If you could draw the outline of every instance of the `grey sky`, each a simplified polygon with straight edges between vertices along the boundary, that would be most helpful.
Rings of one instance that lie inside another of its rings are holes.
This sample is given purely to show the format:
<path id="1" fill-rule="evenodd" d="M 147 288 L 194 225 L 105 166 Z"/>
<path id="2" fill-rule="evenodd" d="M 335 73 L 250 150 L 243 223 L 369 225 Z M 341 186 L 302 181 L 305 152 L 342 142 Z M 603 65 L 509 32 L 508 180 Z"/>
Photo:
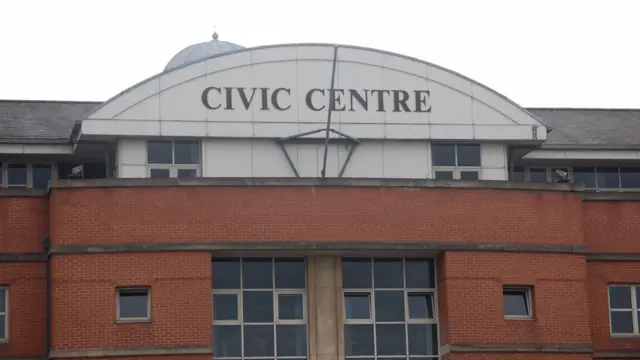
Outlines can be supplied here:
<path id="1" fill-rule="evenodd" d="M 2 0 L 0 6 L 0 98 L 9 99 L 64 100 L 106 100 L 138 82 L 161 71 L 172 55 L 190 44 L 209 40 L 215 25 L 221 39 L 248 46 L 298 42 L 320 42 L 367 46 L 413 56 L 451 69 L 485 84 L 524 106 L 601 107 L 640 108 L 640 70 L 638 17 L 640 2 L 630 0 L 526 0 L 457 0 L 367 0 L 250 0 L 55 0 Z"/>

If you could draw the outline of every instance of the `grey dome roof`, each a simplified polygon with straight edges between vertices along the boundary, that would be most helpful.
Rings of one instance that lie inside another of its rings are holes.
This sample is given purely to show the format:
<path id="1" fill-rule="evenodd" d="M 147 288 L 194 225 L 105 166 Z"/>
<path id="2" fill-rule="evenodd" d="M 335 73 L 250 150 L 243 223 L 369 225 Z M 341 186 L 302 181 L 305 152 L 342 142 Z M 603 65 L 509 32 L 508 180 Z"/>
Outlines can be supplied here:
<path id="1" fill-rule="evenodd" d="M 172 57 L 165 67 L 164 72 L 168 71 L 186 64 L 192 63 L 207 58 L 217 55 L 242 49 L 245 47 L 226 41 L 219 41 L 217 33 L 214 33 L 211 41 L 194 44 L 185 48 Z"/>

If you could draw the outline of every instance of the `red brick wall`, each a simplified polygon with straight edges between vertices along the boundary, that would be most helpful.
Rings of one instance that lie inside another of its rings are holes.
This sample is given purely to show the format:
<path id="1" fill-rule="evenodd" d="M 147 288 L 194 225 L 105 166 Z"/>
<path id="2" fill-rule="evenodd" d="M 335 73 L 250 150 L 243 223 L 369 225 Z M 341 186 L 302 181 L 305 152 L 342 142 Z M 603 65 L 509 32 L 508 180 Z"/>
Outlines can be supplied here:
<path id="1" fill-rule="evenodd" d="M 585 201 L 583 207 L 584 229 L 584 234 L 585 242 L 588 247 L 590 252 L 611 253 L 640 253 L 640 241 L 638 241 L 638 235 L 640 232 L 640 201 Z"/>
<path id="2" fill-rule="evenodd" d="M 211 254 L 207 253 L 195 253 L 166 252 L 161 253 L 98 254 L 80 255 L 54 255 L 52 266 L 53 281 L 52 318 L 52 347 L 57 350 L 68 349 L 138 347 L 212 346 Z M 151 286 L 151 323 L 116 324 L 116 286 L 137 286 Z"/>
<path id="3" fill-rule="evenodd" d="M 30 252 L 42 252 L 42 240 L 48 231 L 48 203 L 49 199 L 44 197 L 0 197 L 0 253 L 13 252 L 27 253 Z"/>

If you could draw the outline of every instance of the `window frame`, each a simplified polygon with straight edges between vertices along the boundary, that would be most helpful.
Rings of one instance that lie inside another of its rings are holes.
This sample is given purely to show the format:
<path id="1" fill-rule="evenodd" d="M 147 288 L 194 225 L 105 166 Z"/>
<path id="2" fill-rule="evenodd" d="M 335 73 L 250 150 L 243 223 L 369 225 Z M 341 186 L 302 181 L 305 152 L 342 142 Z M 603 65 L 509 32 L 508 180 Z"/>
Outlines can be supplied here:
<path id="1" fill-rule="evenodd" d="M 637 296 L 636 291 L 640 286 L 640 285 L 624 284 L 609 284 L 607 287 L 608 313 L 610 336 L 613 337 L 640 337 L 640 326 L 637 315 L 640 313 L 640 307 L 637 306 Z M 633 331 L 632 333 L 614 333 L 612 326 L 612 319 L 611 312 L 630 312 L 632 317 Z M 611 302 L 610 289 L 615 287 L 624 288 L 630 288 L 630 292 L 631 308 L 627 309 L 611 309 Z"/>
<path id="2" fill-rule="evenodd" d="M 151 321 L 151 287 L 147 286 L 124 286 L 120 287 L 116 287 L 116 321 L 119 323 L 142 323 Z M 147 296 L 147 306 L 146 317 L 121 317 L 120 312 L 121 306 L 120 301 L 120 297 L 121 293 L 126 292 L 142 292 L 142 291 L 146 292 Z"/>
<path id="3" fill-rule="evenodd" d="M 10 304 L 9 287 L 5 285 L 0 285 L 0 289 L 4 290 L 4 301 L 5 307 L 0 309 L 0 315 L 4 315 L 4 329 L 5 333 L 4 336 L 0 337 L 0 344 L 8 343 L 10 335 L 9 322 Z"/>
<path id="4" fill-rule="evenodd" d="M 429 144 L 431 169 L 431 178 L 436 180 L 436 172 L 453 172 L 453 180 L 461 180 L 461 172 L 476 172 L 478 175 L 478 180 L 482 180 L 482 143 L 467 143 L 445 142 L 430 142 Z M 458 145 L 477 145 L 479 149 L 480 164 L 477 166 L 462 166 L 458 165 L 459 161 L 458 156 Z M 433 145 L 454 145 L 454 155 L 455 165 L 444 166 L 436 165 L 434 163 L 434 156 Z M 473 180 L 464 180 L 467 181 L 475 181 Z"/>
<path id="5" fill-rule="evenodd" d="M 503 309 L 503 315 L 505 320 L 534 320 L 533 307 L 533 287 L 524 285 L 505 285 L 502 287 Z M 504 302 L 505 298 L 505 291 L 520 292 L 524 292 L 527 310 L 528 315 L 509 315 L 505 314 Z"/>
<path id="6" fill-rule="evenodd" d="M 34 173 L 34 166 L 40 166 L 45 165 L 49 166 L 50 173 L 50 177 L 49 181 L 52 181 L 56 175 L 56 167 L 54 163 L 42 162 L 31 163 L 12 161 L 4 161 L 0 160 L 0 188 L 21 189 L 29 188 L 30 189 L 34 189 L 33 185 L 34 185 L 33 177 Z M 27 169 L 27 180 L 25 185 L 9 185 L 8 180 L 9 176 L 8 173 L 9 165 L 25 165 Z M 42 189 L 40 188 L 34 188 L 37 189 Z"/>
<path id="7" fill-rule="evenodd" d="M 173 139 L 169 140 L 161 139 L 145 139 L 145 157 L 146 177 L 151 179 L 151 172 L 153 169 L 164 170 L 169 170 L 169 178 L 178 178 L 178 174 L 179 170 L 196 170 L 196 178 L 201 177 L 203 152 L 202 141 L 198 139 Z M 175 160 L 176 154 L 176 142 L 185 142 L 196 143 L 198 147 L 198 164 L 176 164 Z M 149 142 L 171 142 L 171 156 L 172 158 L 171 163 L 159 164 L 149 163 Z M 191 179 L 189 178 L 180 178 L 183 179 Z"/>

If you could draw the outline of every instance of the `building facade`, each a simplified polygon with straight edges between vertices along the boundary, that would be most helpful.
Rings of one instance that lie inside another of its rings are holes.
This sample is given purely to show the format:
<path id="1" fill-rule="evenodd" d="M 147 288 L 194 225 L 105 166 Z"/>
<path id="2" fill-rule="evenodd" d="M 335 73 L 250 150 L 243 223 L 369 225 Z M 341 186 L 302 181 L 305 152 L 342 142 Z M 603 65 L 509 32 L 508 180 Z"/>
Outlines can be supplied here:
<path id="1" fill-rule="evenodd" d="M 640 110 L 584 109 L 526 109 L 485 86 L 452 71 L 411 57 L 365 48 L 319 44 L 278 45 L 247 49 L 215 39 L 180 50 L 162 72 L 101 103 L 0 100 L 0 359 L 134 358 L 252 360 L 640 359 Z"/>

